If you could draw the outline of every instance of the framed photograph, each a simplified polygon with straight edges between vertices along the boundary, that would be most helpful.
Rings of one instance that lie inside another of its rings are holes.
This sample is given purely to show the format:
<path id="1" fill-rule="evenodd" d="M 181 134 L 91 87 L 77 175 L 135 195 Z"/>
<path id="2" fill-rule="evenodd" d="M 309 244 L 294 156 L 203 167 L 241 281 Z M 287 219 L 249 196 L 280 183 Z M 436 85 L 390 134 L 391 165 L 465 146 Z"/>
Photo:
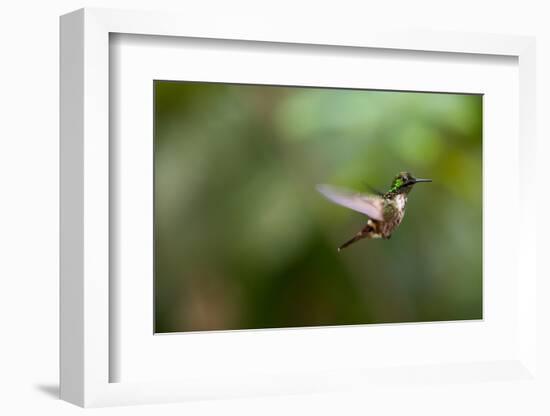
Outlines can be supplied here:
<path id="1" fill-rule="evenodd" d="M 526 214 L 534 200 L 531 178 L 534 172 L 535 52 L 533 38 L 502 35 L 364 32 L 335 34 L 264 25 L 243 18 L 237 33 L 232 22 L 206 22 L 188 16 L 85 8 L 61 17 L 61 398 L 83 407 L 294 393 L 368 390 L 386 394 L 419 385 L 428 391 L 458 382 L 476 387 L 537 383 L 534 218 Z"/>

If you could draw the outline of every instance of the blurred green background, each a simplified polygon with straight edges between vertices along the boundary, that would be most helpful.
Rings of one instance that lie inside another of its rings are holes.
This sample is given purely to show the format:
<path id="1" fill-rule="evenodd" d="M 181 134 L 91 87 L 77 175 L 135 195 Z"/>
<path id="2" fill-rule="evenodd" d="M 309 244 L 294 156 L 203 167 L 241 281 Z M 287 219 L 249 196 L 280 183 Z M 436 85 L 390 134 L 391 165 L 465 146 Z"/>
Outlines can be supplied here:
<path id="1" fill-rule="evenodd" d="M 155 81 L 155 332 L 166 332 L 476 319 L 482 318 L 482 95 L 398 92 Z M 368 184 L 385 192 L 398 171 L 409 171 L 419 177 L 433 178 L 433 183 L 416 186 L 411 192 L 404 221 L 389 240 L 363 240 L 338 253 L 336 248 L 364 226 L 367 217 L 327 201 L 314 188 L 320 182 L 366 191 Z"/>

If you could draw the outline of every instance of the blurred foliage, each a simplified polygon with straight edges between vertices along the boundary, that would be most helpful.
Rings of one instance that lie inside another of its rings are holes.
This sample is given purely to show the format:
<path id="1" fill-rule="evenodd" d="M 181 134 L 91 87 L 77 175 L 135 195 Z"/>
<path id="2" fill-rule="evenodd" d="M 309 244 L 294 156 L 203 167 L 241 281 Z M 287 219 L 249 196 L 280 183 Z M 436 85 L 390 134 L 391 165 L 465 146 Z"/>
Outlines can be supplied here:
<path id="1" fill-rule="evenodd" d="M 155 278 L 156 332 L 160 332 L 475 319 L 482 318 L 482 97 L 477 95 L 397 92 L 155 81 Z M 417 186 L 410 194 L 405 220 L 389 240 L 363 240 L 338 253 L 335 248 L 365 226 L 365 216 L 330 203 L 314 190 L 317 183 L 328 183 L 366 191 L 368 184 L 385 192 L 396 173 L 406 170 L 434 182 Z"/>

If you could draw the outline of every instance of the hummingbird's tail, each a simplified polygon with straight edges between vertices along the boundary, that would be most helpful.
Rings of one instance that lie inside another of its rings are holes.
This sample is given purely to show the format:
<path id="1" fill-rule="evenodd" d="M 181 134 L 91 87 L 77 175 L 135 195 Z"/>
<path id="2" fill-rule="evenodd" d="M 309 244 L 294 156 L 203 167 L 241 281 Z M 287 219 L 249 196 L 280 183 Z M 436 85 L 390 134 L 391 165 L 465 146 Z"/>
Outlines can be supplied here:
<path id="1" fill-rule="evenodd" d="M 362 231 L 358 233 L 354 236 L 354 237 L 344 243 L 339 247 L 338 246 L 338 251 L 340 251 L 345 248 L 357 241 L 366 237 L 366 234 Z"/>
<path id="2" fill-rule="evenodd" d="M 371 237 L 372 233 L 374 230 L 373 225 L 371 220 L 369 220 L 369 223 L 351 239 L 347 241 L 339 247 L 338 246 L 338 251 L 340 251 L 345 248 L 359 240 L 363 239 L 364 238 Z"/>

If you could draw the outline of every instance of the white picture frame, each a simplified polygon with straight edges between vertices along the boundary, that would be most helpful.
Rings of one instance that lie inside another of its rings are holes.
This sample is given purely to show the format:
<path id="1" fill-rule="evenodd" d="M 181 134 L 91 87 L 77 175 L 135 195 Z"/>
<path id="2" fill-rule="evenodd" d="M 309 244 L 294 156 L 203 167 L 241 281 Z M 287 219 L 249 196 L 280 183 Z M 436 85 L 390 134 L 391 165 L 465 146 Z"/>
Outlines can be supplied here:
<path id="1" fill-rule="evenodd" d="M 517 244 L 519 278 L 517 296 L 517 347 L 515 353 L 498 360 L 458 364 L 451 362 L 416 367 L 371 369 L 367 372 L 346 368 L 327 372 L 325 378 L 313 373 L 296 376 L 288 367 L 275 377 L 238 379 L 227 373 L 204 379 L 191 378 L 179 381 L 113 382 L 111 369 L 115 360 L 120 359 L 111 347 L 113 328 L 110 324 L 114 307 L 109 277 L 112 270 L 110 255 L 111 200 L 110 173 L 111 168 L 109 117 L 110 77 L 109 68 L 110 34 L 121 34 L 210 39 L 288 44 L 323 45 L 339 48 L 353 47 L 392 50 L 426 51 L 447 54 L 499 55 L 517 58 L 519 71 L 519 132 L 520 144 L 518 177 L 519 213 L 524 213 L 533 202 L 534 194 L 529 178 L 534 175 L 535 45 L 533 37 L 455 33 L 385 32 L 370 30 L 329 34 L 323 31 L 303 33 L 299 27 L 282 27 L 245 20 L 236 25 L 223 19 L 208 23 L 181 15 L 100 9 L 83 9 L 61 17 L 61 358 L 61 398 L 81 406 L 101 406 L 189 400 L 195 398 L 214 398 L 286 393 L 331 391 L 365 385 L 384 385 L 396 389 L 414 379 L 432 387 L 434 383 L 458 380 L 477 383 L 487 374 L 503 374 L 508 382 L 537 382 L 536 339 L 536 319 L 535 218 L 531 215 L 519 215 L 518 235 L 509 244 Z M 325 333 L 326 337 L 335 337 L 336 333 Z"/>

